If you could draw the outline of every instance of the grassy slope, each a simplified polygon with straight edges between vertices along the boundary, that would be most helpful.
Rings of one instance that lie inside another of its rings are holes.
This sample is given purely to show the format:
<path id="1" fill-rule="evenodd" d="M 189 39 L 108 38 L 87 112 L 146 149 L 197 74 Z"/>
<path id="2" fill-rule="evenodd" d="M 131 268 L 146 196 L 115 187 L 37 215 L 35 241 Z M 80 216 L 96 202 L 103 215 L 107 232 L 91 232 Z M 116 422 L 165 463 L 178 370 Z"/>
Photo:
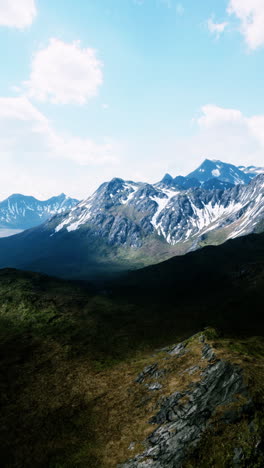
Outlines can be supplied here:
<path id="1" fill-rule="evenodd" d="M 162 315 L 164 322 L 167 322 L 173 331 L 179 326 L 183 327 L 185 323 L 191 323 L 197 328 L 210 325 L 223 329 L 227 332 L 239 332 L 245 334 L 264 333 L 264 322 L 262 306 L 264 298 L 264 234 L 244 237 L 230 241 L 218 247 L 207 247 L 180 257 L 173 258 L 163 263 L 145 268 L 137 272 L 133 272 L 120 279 L 119 286 L 113 285 L 113 294 L 119 297 L 129 298 L 139 304 L 147 304 L 151 301 L 154 314 L 163 308 Z M 163 322 L 160 328 L 164 328 Z"/>
<path id="2" fill-rule="evenodd" d="M 140 451 L 146 435 L 153 429 L 147 422 L 156 404 L 158 394 L 150 395 L 133 383 L 136 375 L 148 364 L 164 358 L 163 353 L 153 356 L 154 349 L 182 340 L 207 325 L 218 326 L 225 334 L 216 341 L 216 348 L 230 359 L 237 360 L 244 366 L 262 418 L 264 345 L 261 338 L 252 339 L 251 335 L 264 333 L 262 320 L 264 292 L 263 253 L 263 236 L 234 241 L 218 249 L 210 248 L 165 263 L 140 272 L 137 281 L 134 275 L 125 281 L 122 288 L 99 294 L 86 284 L 68 282 L 35 274 L 3 269 L 0 275 L 0 380 L 2 401 L 0 438 L 2 466 L 9 467 L 33 466 L 54 467 L 111 467 L 133 455 L 128 449 L 130 442 L 136 441 L 135 451 Z M 202 447 L 188 466 L 197 466 L 197 459 L 201 460 L 200 466 L 211 466 L 206 461 L 209 448 L 215 441 L 227 449 L 218 453 L 219 460 L 228 455 L 228 435 L 220 431 L 218 435 L 207 435 L 207 450 Z M 164 390 L 170 394 L 185 383 L 179 376 L 180 368 L 174 368 L 173 363 Z M 249 452 L 253 442 L 240 425 L 232 428 L 234 440 L 242 437 Z M 190 366 L 198 359 L 194 346 Z M 142 294 L 142 284 L 147 293 Z M 152 283 L 155 289 L 148 290 Z"/>

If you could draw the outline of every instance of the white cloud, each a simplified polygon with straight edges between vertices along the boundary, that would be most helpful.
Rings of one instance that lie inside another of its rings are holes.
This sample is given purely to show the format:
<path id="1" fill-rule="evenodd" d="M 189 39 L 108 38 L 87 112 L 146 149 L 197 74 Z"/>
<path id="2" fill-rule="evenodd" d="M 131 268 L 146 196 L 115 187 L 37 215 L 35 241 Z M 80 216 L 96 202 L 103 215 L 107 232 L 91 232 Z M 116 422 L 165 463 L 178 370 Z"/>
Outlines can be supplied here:
<path id="1" fill-rule="evenodd" d="M 15 98 L 0 98 L 0 199 L 15 192 L 20 192 L 42 197 L 46 197 L 63 191 L 67 194 L 81 198 L 87 196 L 103 182 L 117 176 L 129 180 L 143 180 L 152 183 L 161 179 L 164 172 L 169 172 L 173 175 L 187 174 L 200 164 L 204 158 L 219 159 L 239 165 L 263 165 L 264 141 L 264 115 L 245 116 L 239 109 L 226 108 L 210 104 L 203 106 L 195 120 L 188 138 L 176 138 L 170 134 L 149 139 L 145 136 L 138 136 L 132 141 L 122 141 L 122 146 L 110 141 L 97 142 L 84 138 L 68 135 L 63 135 L 56 131 L 47 117 L 41 113 L 25 96 Z M 160 154 L 166 155 L 161 160 Z"/>
<path id="2" fill-rule="evenodd" d="M 40 101 L 50 101 L 54 103 L 65 104 L 69 103 L 80 104 L 85 104 L 87 100 L 96 96 L 99 88 L 103 81 L 102 68 L 102 63 L 98 60 L 95 49 L 89 48 L 81 48 L 80 41 L 75 41 L 71 43 L 66 43 L 58 39 L 52 38 L 47 47 L 38 51 L 33 58 L 31 69 L 30 79 L 25 84 L 27 88 L 29 96 Z"/>
<path id="3" fill-rule="evenodd" d="M 35 2 L 35 0 L 0 0 L 0 26 L 12 27 L 20 29 L 23 29 L 31 25 L 37 13 Z"/>
<path id="4" fill-rule="evenodd" d="M 225 30 L 228 25 L 228 23 L 227 22 L 217 23 L 213 21 L 213 18 L 209 18 L 207 22 L 208 29 L 211 33 L 216 35 L 217 38 L 221 37 L 220 36 Z"/>
<path id="5" fill-rule="evenodd" d="M 200 155 L 204 154 L 209 157 L 226 160 L 235 164 L 255 164 L 263 165 L 264 139 L 264 115 L 260 115 L 247 117 L 240 110 L 234 109 L 224 108 L 214 105 L 207 105 L 202 107 L 201 114 L 197 120 L 199 132 L 193 137 L 193 144 Z"/>
<path id="6" fill-rule="evenodd" d="M 167 139 L 162 147 L 158 148 L 158 154 L 166 154 L 166 158 L 162 162 L 165 172 L 171 173 L 172 175 L 187 174 L 193 170 L 206 158 L 213 159 L 217 159 L 237 165 L 250 165 L 263 166 L 264 142 L 264 115 L 246 116 L 239 110 L 226 108 L 210 104 L 202 107 L 198 115 L 192 122 L 192 132 L 188 137 L 182 138 Z M 158 161 L 158 155 L 154 148 L 152 155 L 152 161 Z M 162 170 L 160 167 L 159 171 L 161 174 Z"/>
<path id="7" fill-rule="evenodd" d="M 123 178 L 142 180 L 152 183 L 158 181 L 167 172 L 173 175 L 186 175 L 198 167 L 205 158 L 222 160 L 237 165 L 251 165 L 263 166 L 264 142 L 264 115 L 247 116 L 237 109 L 226 108 L 210 104 L 202 107 L 190 126 L 188 135 L 182 138 L 175 128 L 174 134 L 164 128 L 158 134 L 150 137 L 145 135 L 137 136 L 134 142 L 129 141 L 125 153 L 126 168 L 117 165 L 118 174 Z"/>
<path id="8" fill-rule="evenodd" d="M 85 165 L 111 163 L 116 162 L 115 151 L 115 146 L 112 142 L 106 141 L 100 144 L 89 139 L 68 135 L 62 135 L 56 132 L 47 118 L 33 106 L 26 97 L 6 98 L 1 97 L 0 100 L 0 158 L 4 155 L 8 155 L 12 158 L 21 157 L 21 155 L 34 154 L 38 157 L 44 157 L 70 160 L 80 165 Z"/>
<path id="9" fill-rule="evenodd" d="M 240 30 L 244 37 L 247 44 L 250 49 L 254 50 L 263 45 L 264 43 L 264 0 L 229 0 L 228 11 L 229 15 L 233 14 L 239 19 L 240 23 Z"/>
<path id="10" fill-rule="evenodd" d="M 201 108 L 202 114 L 197 120 L 199 127 L 205 129 L 209 129 L 221 125 L 221 126 L 232 123 L 232 124 L 244 122 L 245 120 L 242 114 L 239 110 L 222 108 L 215 105 L 206 105 Z"/>

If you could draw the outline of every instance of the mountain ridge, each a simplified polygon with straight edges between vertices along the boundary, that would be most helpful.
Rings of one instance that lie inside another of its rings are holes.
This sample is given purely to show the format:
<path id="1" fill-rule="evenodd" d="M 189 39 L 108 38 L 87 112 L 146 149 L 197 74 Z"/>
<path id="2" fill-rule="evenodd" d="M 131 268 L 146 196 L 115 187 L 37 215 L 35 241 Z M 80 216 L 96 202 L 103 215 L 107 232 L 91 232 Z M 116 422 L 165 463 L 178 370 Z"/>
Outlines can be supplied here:
<path id="1" fill-rule="evenodd" d="M 264 174 L 260 174 L 250 180 L 248 184 L 239 184 L 229 187 L 213 188 L 193 187 L 186 189 L 162 183 L 151 184 L 140 182 L 126 181 L 117 177 L 108 182 L 104 182 L 92 195 L 64 213 L 58 213 L 39 226 L 7 239 L 0 239 L 0 267 L 13 267 L 38 271 L 64 277 L 94 279 L 132 269 L 136 269 L 166 260 L 176 255 L 181 255 L 206 245 L 218 245 L 229 239 L 264 230 Z M 218 185 L 220 179 L 214 178 Z"/>
<path id="2" fill-rule="evenodd" d="M 218 160 L 205 159 L 199 167 L 186 176 L 179 176 L 174 177 L 167 173 L 158 184 L 160 186 L 176 187 L 180 189 L 185 189 L 197 187 L 208 189 L 208 190 L 216 188 L 223 189 L 230 188 L 235 185 L 241 184 L 243 185 L 247 184 L 255 177 L 260 174 L 264 173 L 264 167 L 248 166 L 238 166 Z"/>
<path id="3" fill-rule="evenodd" d="M 264 208 L 263 203 L 264 175 L 259 175 L 246 186 L 238 186 L 224 190 L 206 190 L 199 188 L 179 191 L 174 188 L 169 189 L 147 184 L 137 184 L 125 181 L 116 178 L 107 184 L 103 184 L 93 195 L 72 209 L 68 215 L 61 217 L 62 221 L 57 224 L 53 234 L 63 230 L 70 232 L 79 229 L 83 224 L 92 223 L 98 227 L 102 226 L 102 208 L 110 213 L 109 217 L 112 218 L 114 230 L 116 221 L 115 214 L 116 209 L 118 218 L 120 208 L 122 213 L 129 209 L 134 211 L 134 217 L 138 213 L 141 218 L 139 222 L 144 236 L 155 232 L 160 235 L 171 245 L 175 245 L 177 241 L 186 241 L 191 237 L 201 236 L 217 227 L 222 227 L 234 223 L 238 218 L 242 223 L 242 229 L 236 229 L 230 236 L 248 233 L 245 218 L 245 212 L 250 212 L 250 225 L 253 221 L 254 209 L 250 211 L 255 198 L 259 205 L 255 211 L 261 220 Z M 132 239 L 128 240 L 124 231 L 123 240 L 121 235 L 115 239 L 111 229 L 105 232 L 109 235 L 109 243 L 119 242 L 124 243 L 129 242 L 130 246 L 142 247 L 139 237 L 138 225 L 133 224 L 132 229 Z M 106 226 L 109 227 L 110 219 L 106 218 Z"/>
<path id="4" fill-rule="evenodd" d="M 21 229 L 28 229 L 36 226 L 47 220 L 50 217 L 57 213 L 61 213 L 70 209 L 79 201 L 79 200 L 68 197 L 63 193 L 59 195 L 51 197 L 46 200 L 39 200 L 32 196 L 28 196 L 21 194 L 13 194 L 0 202 L 0 228 Z"/>
<path id="5" fill-rule="evenodd" d="M 201 165 L 194 171 L 190 173 L 187 177 L 192 178 L 198 179 L 201 183 L 207 181 L 213 177 L 219 178 L 220 180 L 237 185 L 238 184 L 247 184 L 250 182 L 251 178 L 247 173 L 241 170 L 236 166 L 232 164 L 223 162 L 219 160 L 213 160 L 205 159 Z"/>

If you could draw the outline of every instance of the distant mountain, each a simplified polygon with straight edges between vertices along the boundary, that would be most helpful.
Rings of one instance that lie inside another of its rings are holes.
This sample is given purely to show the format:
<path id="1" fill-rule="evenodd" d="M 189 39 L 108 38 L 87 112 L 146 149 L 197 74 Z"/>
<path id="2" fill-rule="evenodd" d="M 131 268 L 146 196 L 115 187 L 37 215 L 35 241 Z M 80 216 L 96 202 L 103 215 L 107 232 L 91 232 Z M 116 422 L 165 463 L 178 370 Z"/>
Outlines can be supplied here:
<path id="1" fill-rule="evenodd" d="M 251 178 L 253 178 L 258 175 L 264 173 L 264 167 L 248 166 L 249 167 L 243 166 L 238 166 L 238 169 L 245 173 L 246 174 Z"/>
<path id="2" fill-rule="evenodd" d="M 234 184 L 227 182 L 221 180 L 215 177 L 206 181 L 201 184 L 202 188 L 208 190 L 225 190 L 234 187 Z"/>
<path id="3" fill-rule="evenodd" d="M 78 200 L 68 197 L 64 194 L 57 196 L 55 196 L 45 201 L 41 201 L 31 196 L 27 196 L 20 194 L 14 194 L 9 197 L 0 203 L 0 229 L 20 229 L 22 230 L 34 227 L 45 221 L 56 213 L 62 213 L 72 208 L 78 203 Z"/>
<path id="4" fill-rule="evenodd" d="M 219 178 L 221 181 L 236 185 L 241 184 L 248 184 L 252 178 L 246 171 L 242 170 L 236 166 L 231 164 L 225 163 L 218 160 L 211 160 L 205 159 L 205 161 L 194 171 L 187 175 L 188 178 L 193 178 L 197 179 L 201 184 L 213 178 Z"/>
<path id="5" fill-rule="evenodd" d="M 201 183 L 195 178 L 190 178 L 182 176 L 178 176 L 174 178 L 169 174 L 166 174 L 160 182 L 154 185 L 158 187 L 174 187 L 179 189 L 180 190 L 186 190 L 191 188 L 200 187 Z"/>
<path id="6" fill-rule="evenodd" d="M 167 173 L 160 182 L 154 185 L 159 188 L 169 188 L 173 187 L 182 190 L 187 190 L 192 188 L 196 188 L 200 187 L 206 190 L 213 190 L 217 189 L 224 190 L 234 187 L 235 184 L 223 181 L 215 177 L 211 178 L 204 182 L 200 182 L 198 179 L 181 176 L 178 176 L 174 178 Z"/>
<path id="7" fill-rule="evenodd" d="M 195 170 L 186 176 L 181 176 L 173 177 L 167 173 L 157 185 L 159 186 L 176 187 L 182 190 L 197 187 L 201 187 L 207 190 L 218 189 L 225 189 L 230 188 L 235 185 L 242 184 L 242 185 L 247 184 L 255 177 L 260 174 L 264 173 L 264 168 L 253 166 L 246 167 L 244 166 L 237 166 L 217 160 L 213 160 L 205 159 L 203 163 Z"/>
<path id="8" fill-rule="evenodd" d="M 264 174 L 256 177 L 247 185 L 237 185 L 226 190 L 197 188 L 184 190 L 173 187 L 162 187 L 158 184 L 153 185 L 128 181 L 116 178 L 101 185 L 93 195 L 75 206 L 70 211 L 56 215 L 40 226 L 7 239 L 0 239 L 0 267 L 7 266 L 40 271 L 64 277 L 93 278 L 132 268 L 137 268 L 165 260 L 175 255 L 182 254 L 208 244 L 219 244 L 228 239 L 264 230 Z"/>

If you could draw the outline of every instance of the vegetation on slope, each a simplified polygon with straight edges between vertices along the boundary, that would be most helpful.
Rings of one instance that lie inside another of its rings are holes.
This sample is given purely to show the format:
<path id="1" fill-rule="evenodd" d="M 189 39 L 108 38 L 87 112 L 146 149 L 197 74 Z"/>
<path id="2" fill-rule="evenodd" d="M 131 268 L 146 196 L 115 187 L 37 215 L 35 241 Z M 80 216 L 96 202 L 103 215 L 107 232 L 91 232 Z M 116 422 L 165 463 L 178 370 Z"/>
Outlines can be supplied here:
<path id="1" fill-rule="evenodd" d="M 263 310 L 264 288 L 263 259 L 263 237 L 253 237 L 217 248 L 222 250 L 205 249 L 140 272 L 137 281 L 134 276 L 124 279 L 122 286 L 112 285 L 103 290 L 96 290 L 86 283 L 69 282 L 40 275 L 12 270 L 2 270 L 0 276 L 0 356 L 1 426 L 0 430 L 1 464 L 5 467 L 113 467 L 142 452 L 144 440 L 154 429 L 149 420 L 156 410 L 159 399 L 170 394 L 195 381 L 195 375 L 184 377 L 181 373 L 185 368 L 200 364 L 199 346 L 191 342 L 190 353 L 176 361 L 156 350 L 183 340 L 209 325 L 218 327 L 220 336 L 209 334 L 207 338 L 221 358 L 237 363 L 244 369 L 245 378 L 255 404 L 254 423 L 255 431 L 248 430 L 249 421 L 246 415 L 227 430 L 221 423 L 216 431 L 206 433 L 202 442 L 188 460 L 189 466 L 228 466 L 234 447 L 243 448 L 244 466 L 262 466 L 253 449 L 255 443 L 261 448 L 263 439 L 263 368 L 264 348 L 263 339 L 251 337 L 263 334 Z M 161 362 L 167 366 L 168 371 L 159 391 L 150 392 L 146 387 L 135 383 L 136 377 L 146 366 Z M 219 448 L 215 457 L 210 447 L 216 443 Z"/>

